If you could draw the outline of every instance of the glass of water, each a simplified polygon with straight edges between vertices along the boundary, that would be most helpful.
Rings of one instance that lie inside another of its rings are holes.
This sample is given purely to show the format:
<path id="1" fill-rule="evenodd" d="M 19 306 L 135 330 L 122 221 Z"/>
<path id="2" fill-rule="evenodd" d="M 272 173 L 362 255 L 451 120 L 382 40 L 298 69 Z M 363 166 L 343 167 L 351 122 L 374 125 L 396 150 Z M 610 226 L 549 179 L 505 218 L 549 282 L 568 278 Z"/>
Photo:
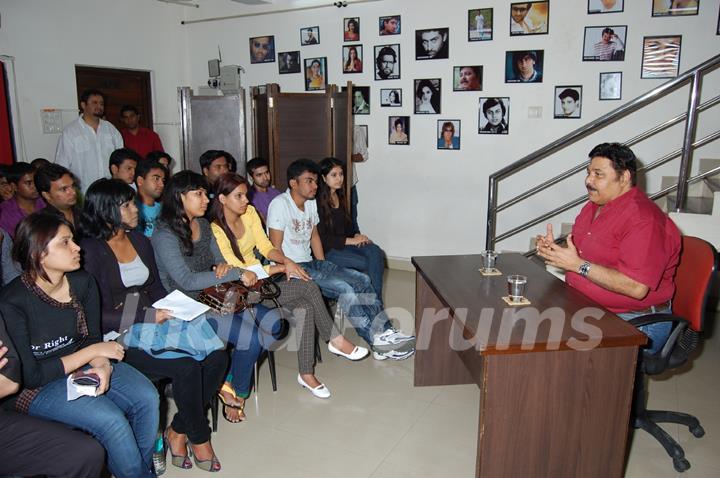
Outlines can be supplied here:
<path id="1" fill-rule="evenodd" d="M 527 277 L 522 275 L 507 275 L 508 289 L 508 294 L 512 302 L 521 302 L 524 298 L 526 291 L 527 281 Z"/>

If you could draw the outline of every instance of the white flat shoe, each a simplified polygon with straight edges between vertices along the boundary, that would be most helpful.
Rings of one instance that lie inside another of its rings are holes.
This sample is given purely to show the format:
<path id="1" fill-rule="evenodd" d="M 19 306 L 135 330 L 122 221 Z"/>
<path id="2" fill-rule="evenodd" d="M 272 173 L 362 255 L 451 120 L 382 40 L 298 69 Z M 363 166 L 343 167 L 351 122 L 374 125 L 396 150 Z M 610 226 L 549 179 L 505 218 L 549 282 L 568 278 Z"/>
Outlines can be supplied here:
<path id="1" fill-rule="evenodd" d="M 326 399 L 330 398 L 331 394 L 328 388 L 322 383 L 313 389 L 310 385 L 306 384 L 299 373 L 297 377 L 298 384 L 304 388 L 308 389 L 316 398 Z"/>
<path id="2" fill-rule="evenodd" d="M 364 358 L 369 354 L 369 350 L 363 347 L 356 346 L 350 354 L 345 353 L 333 346 L 331 342 L 328 342 L 328 350 L 332 353 L 336 355 L 341 356 L 347 359 L 352 361 L 356 361 L 360 360 Z"/>

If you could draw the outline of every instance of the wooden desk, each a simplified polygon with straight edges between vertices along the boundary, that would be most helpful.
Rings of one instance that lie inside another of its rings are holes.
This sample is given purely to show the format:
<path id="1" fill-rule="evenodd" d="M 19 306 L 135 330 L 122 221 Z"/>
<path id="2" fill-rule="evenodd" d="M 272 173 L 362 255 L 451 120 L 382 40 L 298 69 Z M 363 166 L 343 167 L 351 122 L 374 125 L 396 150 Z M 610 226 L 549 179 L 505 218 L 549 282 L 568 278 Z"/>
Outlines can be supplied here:
<path id="1" fill-rule="evenodd" d="M 411 260 L 416 268 L 416 323 L 415 386 L 444 385 L 476 383 L 481 390 L 475 477 L 498 478 L 533 477 L 603 478 L 622 477 L 638 347 L 646 342 L 646 337 L 632 326 L 599 306 L 520 254 L 501 254 L 496 265 L 502 272 L 502 276 L 484 277 L 478 272 L 481 262 L 480 255 L 415 257 Z M 500 297 L 508 294 L 506 278 L 510 273 L 528 276 L 527 296 L 532 306 L 509 308 Z M 523 340 L 524 328 L 538 327 L 536 333 Z"/>

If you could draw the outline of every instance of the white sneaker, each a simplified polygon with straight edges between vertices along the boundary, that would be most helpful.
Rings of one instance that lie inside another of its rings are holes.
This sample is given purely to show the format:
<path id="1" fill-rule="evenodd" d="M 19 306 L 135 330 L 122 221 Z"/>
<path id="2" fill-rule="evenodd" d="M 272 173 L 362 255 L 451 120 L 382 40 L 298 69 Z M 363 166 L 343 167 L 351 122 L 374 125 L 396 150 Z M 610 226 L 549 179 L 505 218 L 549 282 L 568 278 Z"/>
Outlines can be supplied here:
<path id="1" fill-rule="evenodd" d="M 329 390 L 322 382 L 318 387 L 313 388 L 305 382 L 299 373 L 297 377 L 298 384 L 307 389 L 317 398 L 326 399 L 330 398 L 331 395 Z"/>
<path id="2" fill-rule="evenodd" d="M 415 340 L 415 336 L 407 335 L 392 328 L 391 328 L 376 336 L 375 335 L 372 346 L 377 346 L 396 345 Z"/>
<path id="3" fill-rule="evenodd" d="M 396 360 L 404 360 L 410 357 L 415 353 L 415 349 L 411 347 L 411 349 L 404 351 L 391 350 L 386 352 L 380 351 L 373 351 L 373 358 L 376 360 L 381 361 L 389 359 Z"/>

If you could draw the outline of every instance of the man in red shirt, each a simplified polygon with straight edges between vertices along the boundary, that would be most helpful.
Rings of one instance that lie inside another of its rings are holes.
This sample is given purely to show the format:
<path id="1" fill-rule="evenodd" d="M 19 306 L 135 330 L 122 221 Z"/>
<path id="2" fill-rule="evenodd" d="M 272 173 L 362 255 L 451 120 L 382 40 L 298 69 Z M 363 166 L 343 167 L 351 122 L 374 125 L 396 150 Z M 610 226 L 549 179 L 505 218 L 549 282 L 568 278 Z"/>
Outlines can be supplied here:
<path id="1" fill-rule="evenodd" d="M 159 137 L 155 132 L 150 129 L 140 126 L 139 121 L 140 115 L 136 107 L 131 105 L 126 105 L 121 108 L 121 120 L 126 127 L 120 131 L 124 142 L 124 146 L 135 151 L 143 157 L 144 159 L 149 152 L 158 150 L 165 151 Z"/>
<path id="2" fill-rule="evenodd" d="M 680 232 L 670 218 L 636 186 L 637 159 L 629 148 L 618 143 L 602 143 L 589 153 L 590 161 L 585 182 L 589 200 L 580 212 L 567 239 L 567 248 L 554 244 L 552 226 L 548 224 L 546 236 L 537 236 L 537 250 L 546 263 L 565 270 L 567 284 L 593 299 L 625 320 L 652 313 L 671 313 L 671 302 L 675 290 L 674 277 L 678 263 L 681 243 Z M 654 352 L 660 349 L 670 333 L 671 323 L 663 323 L 639 327 L 650 339 L 649 349 Z"/>

